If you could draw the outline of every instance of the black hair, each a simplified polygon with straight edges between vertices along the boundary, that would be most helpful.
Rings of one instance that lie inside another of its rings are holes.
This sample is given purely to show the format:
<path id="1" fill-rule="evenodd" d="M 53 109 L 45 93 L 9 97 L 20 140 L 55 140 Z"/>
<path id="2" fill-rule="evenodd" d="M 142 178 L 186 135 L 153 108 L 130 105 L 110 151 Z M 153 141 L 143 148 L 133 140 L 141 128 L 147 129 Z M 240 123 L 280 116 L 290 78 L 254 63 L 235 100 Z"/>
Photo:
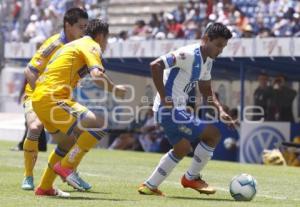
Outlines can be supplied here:
<path id="1" fill-rule="evenodd" d="M 93 38 L 94 38 L 98 35 L 96 34 L 102 34 L 107 35 L 109 32 L 109 24 L 106 22 L 100 19 L 94 19 L 89 21 L 86 31 L 86 35 L 91 36 Z"/>
<path id="2" fill-rule="evenodd" d="M 232 33 L 231 32 L 226 26 L 221 23 L 212 23 L 208 25 L 205 31 L 205 32 L 211 41 L 218 38 L 223 38 L 227 40 L 231 38 L 232 37 Z"/>
<path id="3" fill-rule="evenodd" d="M 88 13 L 84 10 L 80 8 L 72 8 L 68 10 L 67 10 L 64 16 L 63 22 L 64 30 L 65 28 L 66 23 L 70 23 L 68 24 L 72 25 L 78 22 L 80 18 L 84 19 L 88 19 Z"/>

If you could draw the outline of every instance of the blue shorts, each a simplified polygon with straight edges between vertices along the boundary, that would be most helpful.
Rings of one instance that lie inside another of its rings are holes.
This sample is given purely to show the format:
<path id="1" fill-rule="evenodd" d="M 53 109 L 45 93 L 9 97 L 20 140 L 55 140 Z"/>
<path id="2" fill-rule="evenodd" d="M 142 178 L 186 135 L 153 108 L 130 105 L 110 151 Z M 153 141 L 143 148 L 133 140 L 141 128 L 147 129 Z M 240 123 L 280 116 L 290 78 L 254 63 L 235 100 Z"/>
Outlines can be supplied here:
<path id="1" fill-rule="evenodd" d="M 216 121 L 212 122 L 212 121 L 203 120 L 196 118 L 185 110 L 176 109 L 174 108 L 172 109 L 160 108 L 158 112 L 156 112 L 156 119 L 160 125 L 164 128 L 165 133 L 167 136 L 169 143 L 173 146 L 179 142 L 183 138 L 187 139 L 191 142 L 199 141 L 200 135 L 205 128 L 205 127 L 209 125 L 213 125 L 218 128 L 221 123 L 220 121 Z"/>

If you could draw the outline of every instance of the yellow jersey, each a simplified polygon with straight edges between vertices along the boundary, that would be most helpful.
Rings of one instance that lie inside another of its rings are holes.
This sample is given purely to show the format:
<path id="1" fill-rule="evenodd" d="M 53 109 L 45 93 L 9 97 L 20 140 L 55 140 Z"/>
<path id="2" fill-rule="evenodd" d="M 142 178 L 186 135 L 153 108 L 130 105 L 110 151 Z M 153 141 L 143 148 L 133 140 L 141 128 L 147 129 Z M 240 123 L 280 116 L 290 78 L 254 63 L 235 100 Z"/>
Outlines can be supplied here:
<path id="1" fill-rule="evenodd" d="M 93 69 L 103 69 L 101 58 L 101 50 L 100 45 L 96 42 L 89 36 L 84 36 L 83 38 L 76 40 L 65 45 L 54 54 L 50 60 L 45 71 L 39 78 L 36 83 L 36 87 L 32 97 L 32 101 L 40 101 L 44 100 L 49 101 L 56 101 L 64 99 L 72 99 L 72 93 L 74 88 L 76 87 L 79 80 L 89 73 Z"/>
<path id="2" fill-rule="evenodd" d="M 56 34 L 47 39 L 40 47 L 34 55 L 28 64 L 29 69 L 35 73 L 39 75 L 41 75 L 44 71 L 52 55 L 60 48 L 69 41 L 67 41 L 67 40 L 64 32 L 60 32 L 62 33 Z M 27 83 L 25 87 L 25 100 L 31 97 L 33 92 L 33 90 L 29 84 Z"/>

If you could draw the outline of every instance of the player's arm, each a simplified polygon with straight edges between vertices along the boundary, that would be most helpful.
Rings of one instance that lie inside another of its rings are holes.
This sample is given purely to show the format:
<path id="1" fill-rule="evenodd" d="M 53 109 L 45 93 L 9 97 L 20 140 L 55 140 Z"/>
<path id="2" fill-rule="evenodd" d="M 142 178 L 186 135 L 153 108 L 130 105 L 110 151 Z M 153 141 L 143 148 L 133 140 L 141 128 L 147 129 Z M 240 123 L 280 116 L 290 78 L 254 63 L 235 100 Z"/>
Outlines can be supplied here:
<path id="1" fill-rule="evenodd" d="M 173 105 L 171 99 L 167 97 L 166 96 L 165 89 L 163 81 L 163 72 L 166 67 L 165 66 L 164 61 L 160 58 L 157 59 L 150 63 L 151 72 L 154 83 L 157 90 L 160 96 L 162 105 L 167 105 L 171 106 Z"/>
<path id="2" fill-rule="evenodd" d="M 39 75 L 43 73 L 50 59 L 54 53 L 58 49 L 61 47 L 61 43 L 59 39 L 55 38 L 49 38 L 44 42 L 36 52 L 28 64 L 24 71 L 26 79 L 28 83 L 31 87 L 33 90 L 35 87 L 35 83 L 38 79 Z"/>
<path id="3" fill-rule="evenodd" d="M 216 97 L 214 92 L 213 92 L 211 84 L 211 80 L 199 80 L 198 83 L 199 90 L 207 104 L 208 104 L 215 107 L 217 110 L 222 121 L 226 121 L 226 125 L 227 124 L 231 127 L 235 126 L 234 125 L 234 122 L 231 117 L 227 114 L 220 103 Z"/>
<path id="4" fill-rule="evenodd" d="M 39 76 L 39 75 L 38 71 L 35 71 L 30 68 L 30 66 L 27 66 L 24 71 L 25 77 L 28 83 L 33 90 L 35 87 L 35 83 Z"/>
<path id="5" fill-rule="evenodd" d="M 27 82 L 26 78 L 25 78 L 22 85 L 18 98 L 18 103 L 21 103 L 22 100 L 25 92 L 25 89 Z"/>
<path id="6" fill-rule="evenodd" d="M 164 85 L 163 81 L 163 77 L 164 69 L 169 68 L 172 70 L 174 67 L 183 69 L 184 63 L 185 60 L 187 55 L 185 51 L 183 51 L 180 49 L 174 51 L 160 57 L 150 63 L 151 72 L 154 83 L 159 94 L 161 99 L 161 104 L 167 106 L 173 106 L 172 97 L 167 97 L 166 94 Z"/>
<path id="7" fill-rule="evenodd" d="M 115 95 L 118 97 L 122 98 L 124 97 L 126 92 L 126 88 L 123 86 L 114 84 L 107 74 L 105 74 L 105 70 L 102 68 L 92 68 L 94 69 L 90 70 L 90 74 L 94 82 L 100 87 L 109 92 L 114 92 L 114 96 Z"/>

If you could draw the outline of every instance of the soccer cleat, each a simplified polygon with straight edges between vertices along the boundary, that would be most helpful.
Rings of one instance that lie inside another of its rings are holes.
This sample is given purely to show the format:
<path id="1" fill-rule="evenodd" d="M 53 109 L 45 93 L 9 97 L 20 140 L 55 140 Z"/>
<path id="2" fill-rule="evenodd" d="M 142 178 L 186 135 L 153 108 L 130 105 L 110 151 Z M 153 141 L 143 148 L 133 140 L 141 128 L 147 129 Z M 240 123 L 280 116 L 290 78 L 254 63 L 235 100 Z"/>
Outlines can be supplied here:
<path id="1" fill-rule="evenodd" d="M 86 191 L 90 190 L 92 187 L 90 184 L 86 182 L 80 177 L 78 172 L 75 172 L 75 173 L 78 178 L 79 183 L 80 181 L 80 186 Z"/>
<path id="2" fill-rule="evenodd" d="M 34 187 L 33 176 L 26 176 L 23 181 L 22 184 L 21 188 L 24 190 L 34 190 Z"/>
<path id="3" fill-rule="evenodd" d="M 160 190 L 156 189 L 152 189 L 147 186 L 148 185 L 143 184 L 138 188 L 138 192 L 143 195 L 154 195 L 161 196 L 165 196 Z"/>
<path id="4" fill-rule="evenodd" d="M 185 188 L 191 188 L 201 193 L 209 195 L 209 194 L 213 194 L 217 191 L 215 189 L 211 187 L 203 180 L 202 180 L 200 176 L 197 179 L 193 180 L 188 180 L 183 174 L 181 181 L 182 186 Z"/>
<path id="5" fill-rule="evenodd" d="M 38 187 L 35 191 L 35 195 L 40 196 L 53 196 L 62 197 L 67 198 L 65 197 L 70 197 L 70 194 L 61 190 L 52 188 L 47 190 L 44 190 Z"/>
<path id="6" fill-rule="evenodd" d="M 54 172 L 60 176 L 64 182 L 66 182 L 71 186 L 76 189 L 80 191 L 84 191 L 85 190 L 82 186 L 81 179 L 79 179 L 79 177 L 76 172 L 71 169 L 63 167 L 62 167 L 60 162 L 59 162 L 55 164 L 53 168 Z"/>

